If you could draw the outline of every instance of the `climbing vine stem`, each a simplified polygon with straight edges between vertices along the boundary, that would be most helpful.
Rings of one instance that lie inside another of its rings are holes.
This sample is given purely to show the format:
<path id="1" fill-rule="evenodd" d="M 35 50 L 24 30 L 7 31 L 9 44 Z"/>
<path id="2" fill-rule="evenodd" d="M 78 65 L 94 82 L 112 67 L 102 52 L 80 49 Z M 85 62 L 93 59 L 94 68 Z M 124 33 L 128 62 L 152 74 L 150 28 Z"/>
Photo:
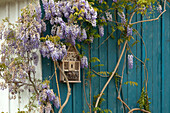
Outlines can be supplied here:
<path id="1" fill-rule="evenodd" d="M 65 101 L 61 107 L 60 108 L 58 113 L 62 113 L 62 109 L 64 108 L 68 101 L 71 94 L 71 90 L 68 79 L 64 72 L 59 65 L 57 61 L 56 65 L 57 63 L 57 67 L 60 71 L 64 77 L 64 78 L 66 81 L 68 91 L 67 92 L 67 96 Z"/>
<path id="2" fill-rule="evenodd" d="M 61 107 L 61 98 L 60 93 L 58 80 L 57 73 L 56 62 L 54 61 L 55 74 L 57 87 L 58 94 L 60 107 Z"/>

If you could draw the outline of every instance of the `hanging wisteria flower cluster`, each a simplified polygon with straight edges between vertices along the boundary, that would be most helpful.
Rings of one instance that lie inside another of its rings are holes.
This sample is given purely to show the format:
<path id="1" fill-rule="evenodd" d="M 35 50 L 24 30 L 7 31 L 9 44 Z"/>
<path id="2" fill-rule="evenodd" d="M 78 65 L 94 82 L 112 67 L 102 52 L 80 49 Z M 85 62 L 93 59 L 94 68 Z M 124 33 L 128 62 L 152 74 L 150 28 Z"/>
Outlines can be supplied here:
<path id="1" fill-rule="evenodd" d="M 133 69 L 133 55 L 128 55 L 128 63 L 129 69 Z"/>
<path id="2" fill-rule="evenodd" d="M 45 113 L 50 113 L 50 112 L 52 108 L 51 103 L 50 103 L 51 101 L 58 110 L 60 103 L 59 104 L 59 99 L 54 93 L 52 89 L 49 89 L 49 85 L 46 84 L 48 83 L 43 83 L 41 86 L 42 89 L 40 93 L 39 94 L 38 100 L 39 104 L 41 107 L 40 106 L 40 111 L 38 112 L 43 113 L 44 113 L 44 109 L 45 111 Z"/>
<path id="3" fill-rule="evenodd" d="M 45 9 L 45 20 L 50 20 L 51 25 L 53 25 L 51 32 L 51 33 L 54 37 L 55 35 L 59 36 L 61 40 L 65 40 L 65 42 L 68 42 L 72 44 L 74 46 L 77 39 L 80 43 L 81 42 L 88 38 L 86 32 L 86 30 L 79 25 L 76 18 L 78 18 L 78 20 L 81 20 L 86 19 L 93 27 L 97 27 L 96 26 L 97 13 L 89 3 L 85 0 L 79 0 L 79 2 L 73 1 L 62 1 L 54 2 L 53 0 L 49 0 L 49 2 L 46 0 L 42 0 L 44 11 Z"/>
<path id="4" fill-rule="evenodd" d="M 56 44 L 56 45 L 50 41 L 46 41 L 45 44 L 46 45 L 43 45 L 44 43 L 41 45 L 43 47 L 40 47 L 40 52 L 43 56 L 44 57 L 52 58 L 54 61 L 61 60 L 62 60 L 65 55 L 66 55 L 67 51 L 66 50 L 66 46 L 64 45 L 61 46 L 60 44 Z"/>

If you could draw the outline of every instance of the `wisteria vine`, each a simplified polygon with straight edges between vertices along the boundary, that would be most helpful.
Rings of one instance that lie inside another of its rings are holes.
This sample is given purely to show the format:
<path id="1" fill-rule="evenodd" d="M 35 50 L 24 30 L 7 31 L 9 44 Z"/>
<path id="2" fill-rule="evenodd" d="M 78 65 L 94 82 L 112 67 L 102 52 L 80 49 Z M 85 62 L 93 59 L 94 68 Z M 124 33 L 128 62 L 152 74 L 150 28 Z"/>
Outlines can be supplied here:
<path id="1" fill-rule="evenodd" d="M 114 38 L 113 34 L 116 30 L 120 32 L 120 36 L 118 39 L 118 45 L 124 44 L 123 49 L 116 66 L 113 72 L 107 77 L 110 77 L 96 100 L 94 108 L 95 113 L 99 110 L 100 111 L 98 104 L 103 92 L 109 83 L 113 76 L 118 76 L 115 74 L 123 55 L 125 50 L 130 52 L 130 48 L 128 48 L 128 41 L 132 40 L 133 30 L 133 25 L 139 23 L 150 21 L 158 20 L 161 15 L 166 11 L 166 0 L 164 2 L 164 11 L 160 3 L 156 0 L 151 0 L 147 1 L 143 0 L 113 0 L 111 5 L 107 4 L 104 0 L 96 0 L 98 1 L 90 0 L 54 1 L 53 0 L 41 0 L 42 5 L 38 2 L 34 5 L 30 4 L 22 9 L 21 15 L 15 24 L 11 23 L 8 18 L 4 19 L 2 24 L 0 26 L 0 39 L 4 40 L 1 46 L 1 58 L 0 69 L 1 71 L 0 78 L 2 78 L 6 81 L 0 83 L 0 89 L 4 90 L 8 87 L 11 95 L 10 99 L 15 99 L 17 94 L 18 93 L 27 90 L 32 93 L 32 94 L 38 102 L 39 106 L 39 113 L 47 113 L 54 112 L 52 104 L 58 109 L 60 108 L 59 113 L 61 113 L 63 108 L 66 104 L 69 98 L 70 92 L 71 90 L 67 78 L 65 78 L 67 82 L 68 92 L 67 97 L 65 103 L 61 105 L 60 95 L 58 91 L 58 96 L 54 93 L 49 84 L 50 80 L 43 81 L 36 78 L 36 67 L 39 61 L 38 53 L 45 57 L 54 61 L 54 64 L 57 64 L 58 69 L 65 75 L 56 62 L 61 61 L 67 53 L 67 48 L 71 45 L 76 46 L 79 48 L 83 48 L 82 43 L 88 44 L 89 48 L 90 48 L 95 38 L 103 38 L 105 34 L 104 35 L 105 26 L 108 25 L 112 28 L 112 33 L 106 39 L 102 44 L 110 37 Z M 91 63 L 100 60 L 84 56 L 83 51 L 81 55 L 81 68 L 84 69 L 89 70 L 88 74 L 89 80 L 89 87 L 91 88 L 91 78 L 92 73 L 101 75 L 91 69 Z M 151 13 L 156 10 L 160 15 L 155 19 L 150 19 L 136 22 L 132 23 L 132 19 L 135 13 L 147 16 L 149 11 Z M 140 105 L 140 110 L 145 112 L 149 112 L 149 105 L 147 91 L 147 82 L 145 88 L 142 93 L 145 94 L 146 100 L 146 104 L 141 104 L 140 98 L 138 102 Z M 129 110 L 129 112 L 133 111 L 128 106 L 121 98 L 120 93 L 123 77 L 124 68 L 122 74 L 120 81 L 121 83 L 119 87 L 117 87 L 118 94 L 118 98 Z M 129 69 L 133 69 L 133 57 L 137 58 L 132 54 L 128 54 L 128 65 Z M 89 108 L 89 112 L 92 113 L 91 94 L 91 89 L 90 91 L 90 100 L 89 104 L 86 98 L 86 102 Z M 50 26 L 52 32 L 48 35 L 44 36 L 44 34 L 47 30 L 47 26 Z M 28 111 L 30 111 L 34 109 L 33 105 L 29 104 Z M 145 69 L 147 72 L 146 66 L 144 61 Z M 58 90 L 59 92 L 59 86 L 57 86 Z M 85 87 L 84 90 L 85 93 Z"/>

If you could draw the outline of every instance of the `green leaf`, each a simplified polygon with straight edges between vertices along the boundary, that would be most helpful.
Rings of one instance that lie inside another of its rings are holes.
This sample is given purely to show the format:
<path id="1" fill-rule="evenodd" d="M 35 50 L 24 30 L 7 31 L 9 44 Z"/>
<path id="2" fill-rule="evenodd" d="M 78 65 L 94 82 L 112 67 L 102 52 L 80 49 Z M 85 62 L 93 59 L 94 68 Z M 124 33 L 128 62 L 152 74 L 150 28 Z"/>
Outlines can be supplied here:
<path id="1" fill-rule="evenodd" d="M 139 41 L 140 40 L 136 40 L 132 45 L 132 47 L 138 43 Z"/>
<path id="2" fill-rule="evenodd" d="M 125 30 L 123 26 L 117 26 L 117 27 L 120 31 L 124 31 Z"/>
<path id="3" fill-rule="evenodd" d="M 98 9 L 98 8 L 94 7 L 94 9 L 97 13 Z"/>
<path id="4" fill-rule="evenodd" d="M 78 20 L 83 20 L 83 18 L 81 17 L 79 17 Z"/>
<path id="5" fill-rule="evenodd" d="M 145 60 L 149 61 L 151 59 L 148 58 Z"/>
<path id="6" fill-rule="evenodd" d="M 94 67 L 105 66 L 103 65 L 105 64 L 99 64 L 97 65 L 92 66 Z"/>
<path id="7" fill-rule="evenodd" d="M 94 37 L 95 38 L 99 38 L 102 37 L 98 34 L 95 34 Z"/>
<path id="8" fill-rule="evenodd" d="M 77 49 L 81 49 L 81 45 L 77 43 L 76 46 L 77 47 L 79 48 Z"/>
<path id="9" fill-rule="evenodd" d="M 130 81 L 126 81 L 128 82 L 123 83 L 127 85 L 128 84 L 132 85 L 135 86 L 133 85 L 138 86 L 138 83 L 136 82 Z"/>
<path id="10" fill-rule="evenodd" d="M 92 57 L 90 61 L 89 60 L 90 64 L 92 62 L 100 62 L 100 60 L 96 57 Z"/>

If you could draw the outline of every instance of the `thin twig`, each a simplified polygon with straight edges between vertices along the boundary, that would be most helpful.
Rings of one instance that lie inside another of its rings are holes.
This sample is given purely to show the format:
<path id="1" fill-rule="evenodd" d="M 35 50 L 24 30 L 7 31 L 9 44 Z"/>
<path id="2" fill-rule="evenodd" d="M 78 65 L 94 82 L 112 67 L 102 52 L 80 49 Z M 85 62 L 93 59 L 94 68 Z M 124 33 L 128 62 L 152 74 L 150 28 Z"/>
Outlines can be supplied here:
<path id="1" fill-rule="evenodd" d="M 119 90 L 118 95 L 119 99 L 120 97 L 120 92 L 122 88 L 122 85 L 124 72 L 126 61 L 126 57 L 127 51 L 126 49 L 125 56 L 123 66 L 121 79 Z"/>
<path id="2" fill-rule="evenodd" d="M 132 113 L 134 111 L 140 111 L 148 113 L 152 113 L 148 111 L 143 109 L 138 108 L 134 108 L 132 109 L 127 113 Z"/>
<path id="3" fill-rule="evenodd" d="M 124 104 L 128 109 L 129 110 L 130 110 L 129 106 L 121 99 L 120 93 L 122 89 L 122 85 L 123 79 L 124 71 L 126 64 L 126 57 L 127 51 L 126 49 L 125 56 L 123 66 L 121 80 L 120 85 L 119 88 L 120 86 L 119 91 L 117 87 L 118 92 L 118 96 L 117 99 L 121 101 L 123 105 Z"/>
<path id="4" fill-rule="evenodd" d="M 164 2 L 164 10 L 157 18 L 146 20 L 139 21 L 131 23 L 130 24 L 132 25 L 140 23 L 153 21 L 158 20 L 166 11 L 166 0 Z M 134 16 L 130 17 L 133 18 L 133 17 Z"/>
<path id="5" fill-rule="evenodd" d="M 57 62 L 56 65 L 57 63 L 57 67 L 60 71 L 64 77 L 66 81 L 67 87 L 68 90 L 66 99 L 64 103 L 60 108 L 58 113 L 61 113 L 63 108 L 64 108 L 68 101 L 71 94 L 71 90 L 67 76 L 65 74 Z"/>
<path id="6" fill-rule="evenodd" d="M 110 76 L 105 76 L 98 73 L 92 69 L 92 73 L 93 72 L 97 75 L 103 77 L 108 77 Z"/>
<path id="7" fill-rule="evenodd" d="M 55 74 L 55 71 L 51 77 L 50 77 L 49 81 L 52 79 Z"/>
<path id="8" fill-rule="evenodd" d="M 36 94 L 39 95 L 39 94 L 34 83 L 31 78 L 30 71 L 28 73 L 29 81 L 31 82 Z"/>
<path id="9" fill-rule="evenodd" d="M 96 49 L 98 49 L 102 44 L 103 46 L 104 42 L 108 40 L 112 34 L 113 32 L 100 44 Z"/>
<path id="10" fill-rule="evenodd" d="M 86 103 L 90 110 L 90 104 L 88 103 L 85 91 L 85 73 L 83 68 L 83 90 Z"/>
<path id="11" fill-rule="evenodd" d="M 128 109 L 130 112 L 130 109 L 128 105 L 119 97 L 116 98 L 121 101 Z"/>

